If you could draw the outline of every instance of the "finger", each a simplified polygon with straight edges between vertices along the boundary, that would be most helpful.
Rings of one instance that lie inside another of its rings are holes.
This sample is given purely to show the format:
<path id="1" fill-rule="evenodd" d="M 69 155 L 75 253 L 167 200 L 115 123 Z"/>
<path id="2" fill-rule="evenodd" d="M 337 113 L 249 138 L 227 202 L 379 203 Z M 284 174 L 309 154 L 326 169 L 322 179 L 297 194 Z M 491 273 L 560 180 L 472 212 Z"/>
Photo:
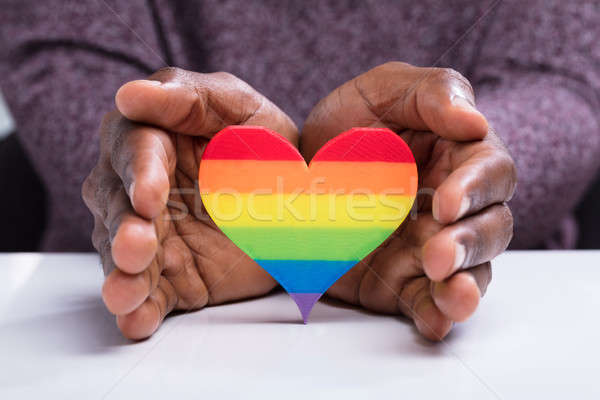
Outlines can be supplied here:
<path id="1" fill-rule="evenodd" d="M 92 242 L 102 257 L 105 274 L 109 274 L 116 265 L 126 273 L 137 273 L 146 268 L 155 255 L 157 247 L 157 238 L 153 223 L 138 216 L 133 209 L 122 185 L 118 182 L 118 178 L 112 171 L 107 172 L 111 167 L 103 167 L 101 173 L 99 167 L 95 167 L 95 171 L 86 179 L 83 190 L 86 203 L 94 215 L 95 219 L 95 224 L 92 236 Z"/>
<path id="2" fill-rule="evenodd" d="M 362 273 L 358 290 L 348 287 L 347 295 L 352 293 L 352 290 L 359 295 L 359 303 L 366 308 L 383 313 L 397 313 L 397 297 L 404 284 L 410 279 L 423 275 L 421 255 L 421 248 L 428 239 L 440 231 L 443 227 L 431 217 L 429 213 L 419 214 L 416 219 L 408 221 L 398 229 L 399 234 L 395 233 L 391 236 L 387 243 L 372 253 L 370 263 L 362 262 L 356 266 L 366 265 L 367 269 Z"/>
<path id="3" fill-rule="evenodd" d="M 178 307 L 181 309 L 198 309 L 203 307 L 208 303 L 209 297 L 208 289 L 199 273 L 191 251 L 181 236 L 172 236 L 165 240 L 163 244 L 164 250 L 164 268 L 162 274 L 175 288 L 178 295 Z"/>
<path id="4" fill-rule="evenodd" d="M 431 340 L 440 340 L 447 335 L 452 326 L 452 322 L 441 312 L 435 304 L 430 293 L 429 280 L 425 277 L 407 277 L 407 271 L 418 269 L 419 260 L 409 252 L 414 252 L 415 248 L 405 248 L 395 253 L 404 257 L 404 264 L 398 265 L 394 268 L 377 268 L 373 266 L 368 266 L 360 285 L 359 298 L 359 303 L 366 308 L 377 312 L 393 314 L 400 313 L 412 319 L 421 334 Z M 413 259 L 414 266 L 406 265 Z"/>
<path id="5" fill-rule="evenodd" d="M 406 284 L 400 293 L 398 301 L 398 306 L 402 313 L 412 318 L 418 331 L 429 340 L 438 341 L 442 340 L 450 331 L 452 327 L 452 322 L 437 306 L 432 297 L 428 278 L 422 277 L 411 280 L 408 284 Z"/>
<path id="6" fill-rule="evenodd" d="M 156 258 L 147 269 L 140 273 L 136 274 L 127 274 L 118 269 L 113 270 L 107 277 L 102 288 L 102 294 L 103 300 L 109 311 L 116 315 L 123 315 L 131 312 L 141 305 L 158 284 L 160 275 L 160 269 Z"/>
<path id="7" fill-rule="evenodd" d="M 380 313 L 398 313 L 398 297 L 404 285 L 410 278 L 419 274 L 420 266 L 418 257 L 415 253 L 416 249 L 412 247 L 406 247 L 401 249 L 391 250 L 387 248 L 377 255 L 367 267 L 363 274 L 358 290 L 359 304 L 368 309 Z"/>
<path id="8" fill-rule="evenodd" d="M 444 282 L 434 282 L 432 285 L 432 295 L 435 303 L 440 310 L 450 319 L 457 322 L 462 322 L 471 316 L 477 308 L 481 297 L 485 294 L 488 285 L 491 280 L 491 263 L 488 262 L 466 270 L 457 273 Z"/>
<path id="9" fill-rule="evenodd" d="M 82 185 L 81 192 L 82 198 L 86 206 L 95 217 L 99 215 L 98 211 L 98 207 L 96 203 L 96 189 L 98 182 L 98 169 L 98 165 L 96 165 L 85 179 Z"/>
<path id="10" fill-rule="evenodd" d="M 406 107 L 394 107 L 390 112 L 389 120 L 393 122 L 413 119 L 416 127 L 421 121 L 425 127 L 444 138 L 460 141 L 467 141 L 481 139 L 486 136 L 488 129 L 488 123 L 484 116 L 475 107 L 474 93 L 468 80 L 459 73 L 451 69 L 439 68 L 431 68 L 422 72 L 415 90 L 410 92 L 406 100 Z"/>
<path id="11" fill-rule="evenodd" d="M 152 293 L 141 305 L 130 313 L 117 316 L 117 324 L 124 336 L 130 339 L 137 340 L 143 339 L 149 337 L 156 331 L 166 315 L 172 311 L 177 303 L 177 295 L 172 285 L 162 276 L 158 286 Z"/>
<path id="12" fill-rule="evenodd" d="M 230 74 L 224 73 L 201 74 L 174 68 L 165 68 L 152 75 L 149 79 L 129 82 L 120 88 L 116 96 L 116 103 L 119 110 L 125 117 L 131 120 L 155 125 L 167 130 L 185 134 L 209 137 L 228 125 L 260 125 L 265 126 L 285 136 L 296 144 L 297 138 L 297 129 L 291 120 L 280 110 L 246 83 Z"/>
<path id="13" fill-rule="evenodd" d="M 140 217 L 135 213 L 123 188 L 122 188 L 111 196 L 108 206 L 108 212 L 105 224 L 108 229 L 111 242 L 111 255 L 113 260 L 119 269 L 124 272 L 130 274 L 134 274 L 139 273 L 146 269 L 151 262 L 155 258 L 158 246 L 158 241 L 156 231 L 153 222 Z"/>
<path id="14" fill-rule="evenodd" d="M 513 232 L 513 221 L 510 209 L 504 204 L 489 207 L 475 215 L 448 226 L 432 237 L 426 242 L 422 249 L 423 267 L 426 274 L 433 281 L 442 281 L 458 270 L 471 267 L 487 262 L 505 250 L 510 242 Z"/>
<path id="15" fill-rule="evenodd" d="M 130 198 L 135 210 L 142 216 L 146 218 L 153 218 L 163 210 L 167 201 L 169 193 L 169 176 L 173 173 L 176 163 L 175 148 L 169 135 L 161 129 L 131 123 L 115 112 L 116 116 L 112 118 L 105 118 L 102 129 L 107 132 L 102 139 L 103 147 L 107 148 L 107 156 L 110 160 L 110 166 L 120 178 Z"/>
<path id="16" fill-rule="evenodd" d="M 454 222 L 465 216 L 475 213 L 493 204 L 508 201 L 514 195 L 517 179 L 516 168 L 513 160 L 501 144 L 479 143 L 474 146 L 480 149 L 459 164 L 437 189 L 434 195 L 432 203 L 432 213 L 439 222 L 446 224 Z M 459 153 L 455 158 L 461 158 Z M 490 138 L 495 136 L 490 134 Z"/>

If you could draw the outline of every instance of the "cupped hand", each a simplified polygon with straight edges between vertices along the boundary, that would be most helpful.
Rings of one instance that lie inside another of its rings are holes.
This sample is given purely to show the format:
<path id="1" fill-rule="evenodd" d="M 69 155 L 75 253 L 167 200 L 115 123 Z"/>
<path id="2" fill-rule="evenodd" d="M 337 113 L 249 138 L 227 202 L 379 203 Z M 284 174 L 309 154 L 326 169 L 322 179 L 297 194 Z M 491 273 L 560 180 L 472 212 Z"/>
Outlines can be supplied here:
<path id="1" fill-rule="evenodd" d="M 84 183 L 83 198 L 95 217 L 95 225 L 92 240 L 101 257 L 106 277 L 101 294 L 107 307 L 117 317 L 117 325 L 126 337 L 138 339 L 150 336 L 170 311 L 177 309 L 196 309 L 213 304 L 265 294 L 276 286 L 276 282 L 227 238 L 214 224 L 203 210 L 196 185 L 200 159 L 206 145 L 212 136 L 227 125 L 261 125 L 278 132 L 297 146 L 298 137 L 295 125 L 282 111 L 244 82 L 227 73 L 202 74 L 170 68 L 158 71 L 146 80 L 133 81 L 122 86 L 116 95 L 117 110 L 106 115 L 101 126 L 101 154 L 97 164 Z"/>
<path id="2" fill-rule="evenodd" d="M 473 91 L 468 81 L 456 71 L 437 68 L 421 68 L 402 63 L 392 62 L 377 67 L 342 85 L 320 102 L 311 112 L 304 126 L 301 137 L 301 151 L 308 162 L 325 142 L 349 128 L 364 126 L 387 127 L 398 133 L 409 145 L 415 157 L 419 174 L 419 190 L 414 211 L 392 236 L 333 285 L 327 292 L 329 296 L 379 312 L 404 315 L 413 319 L 418 330 L 428 339 L 441 340 L 450 332 L 454 322 L 464 321 L 473 314 L 491 279 L 491 260 L 506 249 L 512 237 L 513 228 L 511 212 L 506 204 L 513 194 L 516 183 L 516 170 L 512 158 L 485 118 L 475 107 Z"/>

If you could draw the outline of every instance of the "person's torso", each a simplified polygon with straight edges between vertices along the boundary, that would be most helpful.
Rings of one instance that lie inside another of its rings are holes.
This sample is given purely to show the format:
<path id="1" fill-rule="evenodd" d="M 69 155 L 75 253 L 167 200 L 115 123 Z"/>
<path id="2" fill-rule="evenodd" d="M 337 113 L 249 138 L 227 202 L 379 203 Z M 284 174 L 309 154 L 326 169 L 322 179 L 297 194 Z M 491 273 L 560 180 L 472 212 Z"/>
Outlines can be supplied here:
<path id="1" fill-rule="evenodd" d="M 181 42 L 181 53 L 175 63 L 191 69 L 205 71 L 227 71 L 243 79 L 271 99 L 293 118 L 299 127 L 317 101 L 344 82 L 373 67 L 388 61 L 399 60 L 420 66 L 449 65 L 467 74 L 476 54 L 477 39 L 482 33 L 476 24 L 486 9 L 487 2 L 468 0 L 438 1 L 382 0 L 360 1 L 349 0 L 307 1 L 286 1 L 195 0 L 170 4 Z"/>

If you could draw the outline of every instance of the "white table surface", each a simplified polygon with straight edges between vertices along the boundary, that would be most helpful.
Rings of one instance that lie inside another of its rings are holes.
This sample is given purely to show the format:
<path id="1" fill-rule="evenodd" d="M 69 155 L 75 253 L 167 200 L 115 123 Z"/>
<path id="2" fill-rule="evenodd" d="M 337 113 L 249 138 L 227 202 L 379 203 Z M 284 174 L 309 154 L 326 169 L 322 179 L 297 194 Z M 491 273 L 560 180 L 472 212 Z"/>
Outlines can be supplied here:
<path id="1" fill-rule="evenodd" d="M 8 109 L 8 107 L 1 93 L 0 94 L 0 140 L 12 132 L 15 128 L 13 119 Z"/>
<path id="2" fill-rule="evenodd" d="M 477 313 L 470 321 L 458 325 L 444 343 L 432 344 L 420 338 L 409 322 L 399 318 L 375 315 L 340 305 L 320 302 L 313 311 L 308 325 L 302 325 L 294 302 L 283 292 L 261 299 L 215 307 L 169 318 L 157 334 L 147 341 L 135 343 L 122 339 L 111 316 L 102 306 L 100 290 L 103 277 L 95 255 L 0 254 L 0 388 L 0 399 L 30 398 L 117 399 L 155 398 L 310 399 L 417 399 L 421 398 L 466 399 L 567 399 L 600 398 L 600 252 L 511 252 L 500 257 L 494 265 L 494 279 Z"/>

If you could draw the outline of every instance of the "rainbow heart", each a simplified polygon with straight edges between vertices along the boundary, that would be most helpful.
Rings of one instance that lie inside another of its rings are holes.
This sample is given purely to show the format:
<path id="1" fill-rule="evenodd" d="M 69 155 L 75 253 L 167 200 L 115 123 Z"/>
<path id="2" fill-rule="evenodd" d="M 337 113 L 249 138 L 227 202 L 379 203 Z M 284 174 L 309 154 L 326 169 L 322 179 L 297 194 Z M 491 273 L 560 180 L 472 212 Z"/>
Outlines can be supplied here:
<path id="1" fill-rule="evenodd" d="M 400 137 L 388 129 L 354 128 L 327 142 L 314 157 L 308 166 L 296 148 L 280 135 L 263 127 L 241 126 L 230 126 L 217 133 L 206 147 L 200 164 L 199 179 L 202 201 L 212 219 L 231 240 L 277 280 L 296 302 L 306 323 L 311 310 L 318 299 L 333 283 L 386 239 L 402 222 L 408 214 L 415 199 L 417 187 L 417 169 L 411 150 Z"/>

